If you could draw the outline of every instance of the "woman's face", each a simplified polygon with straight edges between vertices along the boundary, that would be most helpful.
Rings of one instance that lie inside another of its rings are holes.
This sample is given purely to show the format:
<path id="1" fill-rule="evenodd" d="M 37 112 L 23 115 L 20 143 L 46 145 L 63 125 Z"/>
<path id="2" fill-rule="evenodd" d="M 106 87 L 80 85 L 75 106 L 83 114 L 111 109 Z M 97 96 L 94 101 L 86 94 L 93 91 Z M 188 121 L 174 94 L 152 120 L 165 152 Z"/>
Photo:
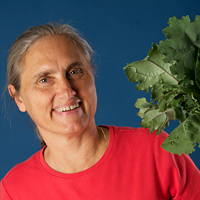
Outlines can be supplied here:
<path id="1" fill-rule="evenodd" d="M 91 125 L 95 125 L 94 118 L 96 110 L 97 99 L 93 73 L 92 70 L 87 61 L 77 46 L 66 37 L 62 35 L 55 36 L 47 36 L 39 40 L 32 45 L 27 52 L 24 57 L 21 64 L 22 68 L 20 93 L 17 98 L 16 102 L 20 110 L 23 112 L 27 111 L 30 116 L 37 126 L 42 135 L 45 132 L 49 132 L 59 134 L 73 133 L 82 131 L 87 127 Z"/>

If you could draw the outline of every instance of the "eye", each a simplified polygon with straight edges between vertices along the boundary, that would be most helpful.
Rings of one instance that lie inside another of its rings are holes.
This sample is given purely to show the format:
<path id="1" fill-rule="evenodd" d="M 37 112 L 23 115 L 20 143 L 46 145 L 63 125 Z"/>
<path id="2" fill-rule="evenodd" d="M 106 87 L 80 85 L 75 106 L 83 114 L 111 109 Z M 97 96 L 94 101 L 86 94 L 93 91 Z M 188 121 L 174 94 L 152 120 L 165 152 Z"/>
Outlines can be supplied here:
<path id="1" fill-rule="evenodd" d="M 39 83 L 45 83 L 49 81 L 49 78 L 43 78 L 39 80 Z"/>
<path id="2" fill-rule="evenodd" d="M 81 69 L 73 69 L 69 71 L 67 75 L 67 77 L 71 79 L 75 79 L 80 78 L 83 74 L 83 70 Z"/>

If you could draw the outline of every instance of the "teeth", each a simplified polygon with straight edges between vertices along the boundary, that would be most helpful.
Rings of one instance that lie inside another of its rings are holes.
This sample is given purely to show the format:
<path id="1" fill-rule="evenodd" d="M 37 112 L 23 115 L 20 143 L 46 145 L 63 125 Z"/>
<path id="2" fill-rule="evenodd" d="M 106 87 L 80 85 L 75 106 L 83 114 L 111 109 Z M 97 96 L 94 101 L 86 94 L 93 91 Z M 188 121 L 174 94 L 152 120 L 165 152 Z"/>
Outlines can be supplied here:
<path id="1" fill-rule="evenodd" d="M 55 109 L 55 111 L 62 112 L 69 111 L 74 109 L 80 106 L 78 105 L 80 104 L 76 103 L 74 104 L 69 106 L 61 107 L 57 109 Z"/>
<path id="2" fill-rule="evenodd" d="M 70 108 L 71 110 L 75 108 L 75 105 L 71 105 Z"/>

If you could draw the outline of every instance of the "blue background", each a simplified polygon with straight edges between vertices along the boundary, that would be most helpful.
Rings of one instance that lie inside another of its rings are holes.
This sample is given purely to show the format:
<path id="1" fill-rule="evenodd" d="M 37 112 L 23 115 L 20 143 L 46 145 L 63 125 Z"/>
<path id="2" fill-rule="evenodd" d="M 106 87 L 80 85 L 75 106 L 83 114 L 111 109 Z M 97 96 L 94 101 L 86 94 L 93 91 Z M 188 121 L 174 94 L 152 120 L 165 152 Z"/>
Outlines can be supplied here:
<path id="1" fill-rule="evenodd" d="M 143 92 L 139 92 L 135 89 L 135 85 L 129 82 L 123 70 L 126 63 L 142 59 L 147 55 L 152 43 L 157 43 L 165 38 L 162 30 L 166 27 L 169 18 L 175 16 L 180 19 L 183 16 L 189 15 L 192 20 L 199 14 L 200 0 L 170 0 L 166 1 L 158 0 L 109 0 L 60 0 L 54 1 L 50 0 L 18 1 L 12 0 L 0 1 L 0 78 L 0 93 L 2 94 L 0 112 L 0 180 L 6 173 L 6 172 L 16 164 L 26 159 L 40 149 L 38 140 L 34 132 L 31 121 L 24 113 L 20 113 L 8 96 L 4 91 L 6 83 L 6 63 L 8 51 L 13 41 L 24 31 L 29 27 L 54 21 L 58 22 L 69 23 L 80 31 L 96 52 L 95 60 L 97 68 L 97 73 L 96 82 L 98 97 L 98 106 L 96 116 L 96 124 L 107 124 L 121 126 L 129 126 L 136 127 L 140 126 L 140 119 L 136 114 L 138 110 L 134 106 L 136 99 L 145 95 L 149 98 L 149 94 Z M 195 163 L 200 168 L 199 150 L 194 153 L 191 156 Z M 169 134 L 176 124 L 176 122 L 171 124 L 166 130 Z"/>

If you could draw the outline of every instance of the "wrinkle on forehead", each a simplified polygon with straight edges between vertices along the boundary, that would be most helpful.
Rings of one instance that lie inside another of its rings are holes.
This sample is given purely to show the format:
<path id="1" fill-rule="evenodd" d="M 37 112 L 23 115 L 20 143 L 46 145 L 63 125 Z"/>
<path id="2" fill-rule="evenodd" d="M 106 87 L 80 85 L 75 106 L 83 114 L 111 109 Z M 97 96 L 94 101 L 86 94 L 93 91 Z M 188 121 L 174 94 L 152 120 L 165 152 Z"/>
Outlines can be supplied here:
<path id="1" fill-rule="evenodd" d="M 37 55 L 37 61 L 39 62 L 40 59 L 39 58 L 44 56 L 49 59 L 56 55 L 52 54 L 51 49 L 57 48 L 56 47 L 56 46 L 60 48 L 61 51 L 58 52 L 60 53 L 56 56 L 59 58 L 61 52 L 64 54 L 64 55 L 70 51 L 66 52 L 65 46 L 62 45 L 64 40 L 66 45 L 67 43 L 68 49 L 68 50 L 71 49 L 70 53 L 72 54 L 70 56 L 75 58 L 78 54 L 79 51 L 79 55 L 83 56 L 86 60 L 88 62 L 81 50 L 77 45 L 66 36 L 65 35 L 61 35 L 57 34 L 59 35 L 49 36 L 51 35 L 45 36 L 43 37 L 34 42 L 28 49 L 24 55 L 20 62 L 20 65 L 23 69 L 26 65 L 27 61 L 27 54 L 29 58 L 34 56 Z"/>
<path id="2" fill-rule="evenodd" d="M 57 62 L 55 63 L 57 66 L 61 65 L 62 67 L 62 61 L 65 56 L 70 57 L 73 62 L 77 62 L 79 60 L 84 60 L 89 64 L 87 60 L 77 45 L 73 43 L 70 39 L 63 35 L 56 35 L 54 36 L 46 36 L 38 40 L 30 46 L 23 58 L 21 62 L 21 65 L 23 69 L 26 67 L 32 67 L 30 62 L 29 61 L 30 59 L 34 60 L 34 63 L 42 66 L 42 59 L 45 58 L 50 62 Z M 65 45 L 62 44 L 65 43 Z M 51 51 L 53 49 L 55 50 Z M 67 49 L 66 47 L 67 44 Z M 55 49 L 57 50 L 56 52 Z"/>

